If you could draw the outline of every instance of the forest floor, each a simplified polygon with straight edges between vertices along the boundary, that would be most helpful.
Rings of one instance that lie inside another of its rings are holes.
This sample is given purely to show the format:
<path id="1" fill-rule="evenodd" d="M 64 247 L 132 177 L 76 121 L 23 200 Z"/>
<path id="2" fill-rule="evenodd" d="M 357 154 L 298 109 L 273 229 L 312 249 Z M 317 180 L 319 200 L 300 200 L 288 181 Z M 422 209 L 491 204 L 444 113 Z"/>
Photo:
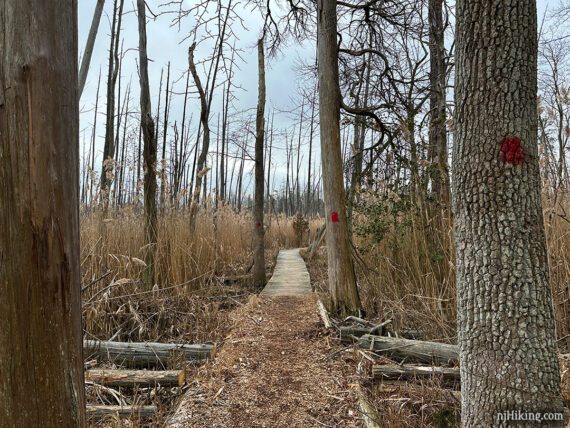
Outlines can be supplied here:
<path id="1" fill-rule="evenodd" d="M 317 296 L 313 293 L 300 296 L 253 296 L 248 303 L 235 311 L 232 318 L 233 328 L 213 362 L 201 368 L 190 386 L 169 426 L 176 427 L 356 427 L 363 425 L 358 409 L 358 381 L 355 368 L 356 358 L 353 350 L 341 348 L 338 343 L 322 326 L 316 307 Z"/>

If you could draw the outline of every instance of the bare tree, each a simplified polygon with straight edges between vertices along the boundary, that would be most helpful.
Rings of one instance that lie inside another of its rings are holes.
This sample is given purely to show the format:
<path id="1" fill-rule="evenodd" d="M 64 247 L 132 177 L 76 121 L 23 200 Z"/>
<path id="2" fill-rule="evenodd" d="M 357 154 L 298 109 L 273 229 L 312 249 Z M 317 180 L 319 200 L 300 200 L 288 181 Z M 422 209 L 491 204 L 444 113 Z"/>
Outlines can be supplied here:
<path id="1" fill-rule="evenodd" d="M 81 97 L 87 78 L 91 60 L 94 47 L 99 26 L 102 14 L 104 8 L 105 0 L 97 0 L 89 33 L 79 72 L 79 99 Z"/>
<path id="2" fill-rule="evenodd" d="M 496 426 L 498 413 L 507 409 L 523 409 L 527 412 L 562 412 L 559 371 L 541 200 L 537 145 L 537 19 L 536 2 L 532 0 L 509 0 L 494 3 L 492 7 L 484 0 L 457 3 L 457 69 L 455 95 L 456 113 L 454 118 L 456 139 L 453 151 L 453 199 L 455 222 L 459 340 L 462 394 L 462 425 L 466 427 Z"/>
<path id="3" fill-rule="evenodd" d="M 340 137 L 340 116 L 341 96 L 339 87 L 336 0 L 319 0 L 317 2 L 319 99 L 321 151 L 324 196 L 326 209 L 326 233 L 329 283 L 334 313 L 356 313 L 361 307 L 350 249 L 346 212 Z"/>
<path id="4" fill-rule="evenodd" d="M 145 260 L 147 265 L 145 281 L 148 288 L 152 287 L 155 280 L 155 257 L 157 242 L 157 209 L 156 204 L 157 182 L 156 176 L 157 148 L 156 140 L 154 136 L 154 122 L 152 117 L 149 85 L 148 70 L 145 0 L 137 0 L 139 40 L 140 82 L 141 92 L 140 96 L 141 116 L 141 122 L 144 144 L 143 154 L 144 162 L 144 195 L 146 250 Z"/>
<path id="5" fill-rule="evenodd" d="M 265 78 L 265 64 L 264 41 L 262 37 L 258 42 L 258 55 L 259 89 L 256 119 L 255 163 L 255 179 L 254 232 L 254 269 L 253 274 L 255 287 L 263 287 L 266 282 L 265 262 L 264 225 L 264 164 L 265 116 L 266 93 Z"/>
<path id="6" fill-rule="evenodd" d="M 447 67 L 445 61 L 445 47 L 444 43 L 445 29 L 443 18 L 443 12 L 444 0 L 429 0 L 428 7 L 430 62 L 430 112 L 429 135 L 429 146 L 431 166 L 432 191 L 440 206 L 439 213 L 448 211 L 450 202 L 448 162 L 448 152 L 446 130 L 446 89 Z"/>
<path id="7" fill-rule="evenodd" d="M 110 194 L 110 190 L 114 173 L 114 166 L 115 146 L 114 133 L 115 117 L 114 113 L 115 99 L 115 89 L 119 71 L 119 42 L 123 12 L 124 0 L 115 0 L 114 5 L 114 11 L 111 29 L 111 38 L 109 56 L 107 82 L 107 98 L 105 142 L 104 146 L 100 186 L 101 191 L 100 198 L 103 205 L 103 214 L 106 214 L 108 207 Z"/>
<path id="8" fill-rule="evenodd" d="M 79 209 L 79 133 L 77 31 L 77 1 L 62 0 L 56 9 L 52 3 L 41 0 L 5 0 L 0 8 L 0 151 L 0 197 L 1 203 L 0 228 L 0 308 L 2 315 L 0 340 L 0 425 L 12 427 L 35 427 L 42 426 L 77 427 L 85 426 L 80 286 Z"/>

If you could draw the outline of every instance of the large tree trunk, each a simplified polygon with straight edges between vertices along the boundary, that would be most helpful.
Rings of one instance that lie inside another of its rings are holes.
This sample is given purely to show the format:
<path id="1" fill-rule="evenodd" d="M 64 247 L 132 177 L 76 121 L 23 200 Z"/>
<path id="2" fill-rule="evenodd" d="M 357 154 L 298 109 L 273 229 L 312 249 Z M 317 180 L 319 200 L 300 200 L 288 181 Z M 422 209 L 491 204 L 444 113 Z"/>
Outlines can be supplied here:
<path id="1" fill-rule="evenodd" d="M 145 252 L 145 261 L 147 265 L 145 276 L 146 287 L 151 289 L 155 281 L 155 258 L 157 242 L 157 208 L 156 203 L 157 181 L 156 177 L 157 145 L 154 136 L 154 122 L 152 117 L 149 84 L 148 69 L 145 0 L 137 0 L 139 36 L 140 85 L 141 89 L 140 99 L 141 113 L 141 122 L 144 144 L 143 148 L 144 176 L 144 198 L 145 220 Z"/>
<path id="2" fill-rule="evenodd" d="M 83 56 L 79 73 L 79 84 L 78 97 L 80 98 L 82 94 L 86 81 L 89 69 L 93 51 L 100 22 L 105 2 L 105 0 L 97 0 L 91 25 L 85 49 Z"/>
<path id="3" fill-rule="evenodd" d="M 457 255 L 458 315 L 462 397 L 462 422 L 465 427 L 496 426 L 496 414 L 506 410 L 543 411 L 562 411 L 559 364 L 557 360 L 553 313 L 541 203 L 537 142 L 537 19 L 536 2 L 532 0 L 462 1 L 457 2 L 456 138 L 453 151 L 453 198 Z"/>
<path id="4" fill-rule="evenodd" d="M 266 89 L 265 82 L 265 61 L 263 39 L 258 40 L 258 55 L 259 87 L 258 102 L 256 118 L 255 166 L 255 194 L 254 217 L 254 268 L 253 273 L 254 285 L 258 287 L 263 287 L 266 283 L 265 261 L 264 228 L 264 167 L 263 163 L 264 157 L 264 140 L 265 132 L 264 128 L 265 118 Z"/>
<path id="5" fill-rule="evenodd" d="M 0 425 L 12 427 L 85 427 L 80 287 L 79 234 L 79 130 L 77 44 L 77 1 L 63 0 L 55 8 L 53 3 L 42 0 L 4 0 L 0 9 L 0 207 L 0 311 L 2 315 L 0 341 Z"/>
<path id="6" fill-rule="evenodd" d="M 354 268 L 351 256 L 346 213 L 340 138 L 340 97 L 338 64 L 336 0 L 318 0 L 318 63 L 320 127 L 321 133 L 321 150 L 324 196 L 326 211 L 326 231 L 329 285 L 333 304 L 332 310 L 336 313 L 356 313 L 361 306 L 356 283 Z"/>

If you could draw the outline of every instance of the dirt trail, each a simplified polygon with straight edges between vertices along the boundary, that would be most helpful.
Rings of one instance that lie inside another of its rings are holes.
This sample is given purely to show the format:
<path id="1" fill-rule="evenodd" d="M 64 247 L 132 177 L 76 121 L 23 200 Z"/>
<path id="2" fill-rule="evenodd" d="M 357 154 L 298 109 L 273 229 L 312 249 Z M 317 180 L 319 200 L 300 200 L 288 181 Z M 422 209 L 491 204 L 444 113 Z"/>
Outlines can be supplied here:
<path id="1" fill-rule="evenodd" d="M 316 308 L 316 297 L 313 293 L 300 296 L 291 295 L 266 297 L 254 297 L 234 314 L 234 327 L 214 361 L 202 368 L 184 398 L 169 426 L 174 427 L 326 427 L 358 427 L 362 425 L 356 398 L 356 365 L 352 351 L 345 351 L 323 330 Z"/>

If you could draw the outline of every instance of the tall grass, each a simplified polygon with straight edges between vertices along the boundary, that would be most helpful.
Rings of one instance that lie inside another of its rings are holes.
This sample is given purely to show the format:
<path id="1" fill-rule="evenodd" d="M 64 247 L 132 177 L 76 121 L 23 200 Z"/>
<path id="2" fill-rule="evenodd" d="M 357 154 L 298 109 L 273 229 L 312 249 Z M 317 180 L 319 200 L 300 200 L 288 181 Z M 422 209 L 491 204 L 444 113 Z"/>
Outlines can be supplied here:
<path id="1" fill-rule="evenodd" d="M 145 269 L 144 216 L 133 207 L 113 212 L 104 220 L 98 212 L 83 214 L 81 220 L 81 250 L 85 330 L 87 335 L 101 339 L 113 338 L 119 340 L 215 341 L 223 337 L 226 327 L 228 310 L 237 302 L 253 291 L 248 274 L 253 259 L 252 218 L 248 213 L 237 213 L 230 208 L 226 207 L 217 210 L 202 211 L 199 215 L 195 233 L 190 235 L 188 215 L 184 212 L 168 211 L 160 216 L 156 254 L 156 283 L 151 290 L 146 289 L 141 279 Z M 268 270 L 272 268 L 278 249 L 295 244 L 295 234 L 290 220 L 274 216 L 267 224 L 266 239 Z"/>
<path id="2" fill-rule="evenodd" d="M 427 339 L 455 342 L 456 338 L 456 303 L 455 260 L 452 225 L 449 219 L 443 221 L 443 227 L 439 227 L 427 220 L 418 220 L 418 213 L 407 208 L 398 210 L 393 207 L 400 201 L 387 198 L 374 199 L 368 194 L 369 204 L 354 211 L 354 242 L 357 252 L 355 263 L 363 307 L 370 317 L 393 320 L 396 328 L 410 328 L 423 330 Z M 570 352 L 570 221 L 563 215 L 565 211 L 561 205 L 555 207 L 545 207 L 545 227 L 547 238 L 551 283 L 559 348 L 561 352 Z M 311 274 L 319 289 L 326 291 L 328 287 L 326 275 L 326 258 L 322 252 L 312 263 Z M 370 204 L 374 204 L 375 209 L 370 209 Z"/>

